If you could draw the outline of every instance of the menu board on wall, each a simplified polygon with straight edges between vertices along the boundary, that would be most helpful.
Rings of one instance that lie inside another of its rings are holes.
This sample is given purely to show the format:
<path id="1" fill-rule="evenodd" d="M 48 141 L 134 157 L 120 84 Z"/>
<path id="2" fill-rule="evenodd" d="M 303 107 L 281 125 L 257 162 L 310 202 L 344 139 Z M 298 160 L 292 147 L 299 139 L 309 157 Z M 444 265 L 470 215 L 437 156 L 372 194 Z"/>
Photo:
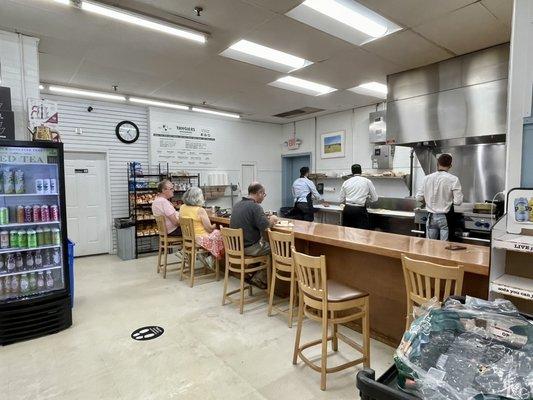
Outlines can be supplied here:
<path id="1" fill-rule="evenodd" d="M 162 124 L 155 127 L 152 133 L 151 142 L 153 164 L 162 163 L 168 163 L 171 171 L 191 169 L 195 170 L 209 168 L 215 166 L 215 151 L 216 141 L 215 136 L 210 128 L 201 127 L 185 124 Z"/>

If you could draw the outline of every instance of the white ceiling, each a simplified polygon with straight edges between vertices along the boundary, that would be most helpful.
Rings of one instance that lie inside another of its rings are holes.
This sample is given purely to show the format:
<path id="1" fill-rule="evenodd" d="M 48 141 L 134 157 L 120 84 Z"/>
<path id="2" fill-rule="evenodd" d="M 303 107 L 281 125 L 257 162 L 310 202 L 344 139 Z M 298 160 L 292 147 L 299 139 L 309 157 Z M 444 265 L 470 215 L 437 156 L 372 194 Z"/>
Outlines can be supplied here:
<path id="1" fill-rule="evenodd" d="M 113 21 L 47 0 L 0 0 L 0 29 L 19 32 L 40 38 L 40 67 L 41 81 L 107 91 L 117 84 L 121 93 L 193 104 L 205 104 L 219 109 L 237 112 L 247 119 L 272 122 L 288 122 L 272 115 L 307 106 L 323 108 L 328 112 L 375 104 L 376 99 L 343 90 L 371 80 L 385 82 L 387 74 L 398 72 L 509 41 L 511 28 L 512 0 L 357 0 L 405 29 L 359 47 L 310 27 L 284 15 L 303 0 L 119 0 L 106 2 L 210 33 L 207 44 L 203 45 Z M 296 71 L 292 75 L 337 88 L 338 92 L 316 97 L 296 93 L 266 85 L 284 74 L 219 56 L 221 51 L 243 38 L 313 61 L 313 65 Z M 205 9 L 199 18 L 193 11 L 194 6 L 201 6 Z"/>

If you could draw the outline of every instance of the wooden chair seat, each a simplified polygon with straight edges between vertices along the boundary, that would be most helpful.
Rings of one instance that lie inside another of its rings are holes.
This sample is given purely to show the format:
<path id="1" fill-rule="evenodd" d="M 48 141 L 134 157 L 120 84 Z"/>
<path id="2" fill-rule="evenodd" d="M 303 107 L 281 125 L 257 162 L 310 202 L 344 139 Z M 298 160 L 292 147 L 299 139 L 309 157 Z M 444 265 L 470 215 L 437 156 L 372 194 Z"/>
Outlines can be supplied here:
<path id="1" fill-rule="evenodd" d="M 357 299 L 362 297 L 369 296 L 367 292 L 354 288 L 348 286 L 335 280 L 327 279 L 327 296 L 328 302 L 340 302 Z"/>

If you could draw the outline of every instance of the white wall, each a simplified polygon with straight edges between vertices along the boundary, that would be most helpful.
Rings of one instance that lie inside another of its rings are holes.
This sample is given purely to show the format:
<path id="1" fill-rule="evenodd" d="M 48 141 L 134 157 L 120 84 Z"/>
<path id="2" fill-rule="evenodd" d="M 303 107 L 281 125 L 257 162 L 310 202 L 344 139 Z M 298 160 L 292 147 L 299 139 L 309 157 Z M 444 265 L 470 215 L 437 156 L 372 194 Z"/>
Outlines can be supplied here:
<path id="1" fill-rule="evenodd" d="M 341 172 L 348 175 L 352 164 L 357 163 L 361 165 L 364 172 L 373 172 L 371 157 L 373 147 L 369 140 L 369 114 L 377 109 L 374 105 L 340 112 L 283 125 L 283 141 L 288 139 L 296 130 L 296 137 L 302 140 L 301 147 L 297 150 L 289 150 L 283 146 L 283 154 L 294 154 L 312 152 L 312 171 L 322 173 Z M 320 138 L 321 134 L 340 130 L 345 130 L 345 142 L 346 148 L 345 157 L 340 158 L 320 159 Z M 408 197 L 409 189 L 402 180 L 392 180 L 372 179 L 379 195 L 383 197 Z M 410 148 L 397 146 L 393 167 L 395 171 L 409 172 L 410 158 Z M 335 192 L 325 192 L 324 198 L 329 201 L 338 201 L 338 192 L 342 183 L 342 179 L 327 179 L 324 186 L 333 188 Z M 416 188 L 424 173 L 415 157 L 415 167 L 414 171 Z M 382 108 L 383 104 L 379 104 L 378 109 Z"/>
<path id="2" fill-rule="evenodd" d="M 227 172 L 230 183 L 241 183 L 241 163 L 251 161 L 256 162 L 257 179 L 266 187 L 267 197 L 263 204 L 264 209 L 278 210 L 281 204 L 281 160 L 282 126 L 278 124 L 263 123 L 208 116 L 191 112 L 183 112 L 150 107 L 149 116 L 151 130 L 161 124 L 181 124 L 209 128 L 215 138 L 215 145 L 216 153 L 214 157 L 217 163 L 215 167 L 189 171 L 193 173 L 199 172 L 202 185 L 207 184 L 207 173 L 212 172 Z M 221 198 L 208 202 L 208 205 L 218 205 L 225 208 L 231 206 L 230 198 Z M 241 188 L 246 195 L 247 188 Z"/>
<path id="3" fill-rule="evenodd" d="M 8 32 L 0 31 L 0 86 L 9 87 L 11 90 L 12 111 L 14 112 L 15 132 L 15 140 L 29 140 L 30 136 L 27 130 L 27 98 L 39 98 L 39 82 L 38 39 L 31 37 Z"/>
<path id="4" fill-rule="evenodd" d="M 509 74 L 508 99 L 508 114 L 506 190 L 521 185 L 523 124 L 523 118 L 531 115 L 532 107 L 533 73 L 533 0 L 515 0 L 514 5 Z"/>
<path id="5" fill-rule="evenodd" d="M 111 207 L 111 221 L 108 221 L 112 240 L 111 252 L 116 253 L 116 233 L 112 224 L 113 218 L 128 217 L 128 188 L 127 163 L 131 161 L 139 161 L 147 166 L 148 161 L 148 114 L 146 108 L 116 103 L 95 101 L 48 95 L 44 98 L 58 102 L 59 122 L 59 130 L 66 151 L 106 152 L 108 158 L 109 192 Z M 140 133 L 139 140 L 133 144 L 125 144 L 119 141 L 115 134 L 115 126 L 125 119 L 133 122 L 139 127 Z M 86 111 L 89 106 L 94 107 L 92 112 Z M 77 128 L 82 130 L 81 134 L 74 132 Z"/>

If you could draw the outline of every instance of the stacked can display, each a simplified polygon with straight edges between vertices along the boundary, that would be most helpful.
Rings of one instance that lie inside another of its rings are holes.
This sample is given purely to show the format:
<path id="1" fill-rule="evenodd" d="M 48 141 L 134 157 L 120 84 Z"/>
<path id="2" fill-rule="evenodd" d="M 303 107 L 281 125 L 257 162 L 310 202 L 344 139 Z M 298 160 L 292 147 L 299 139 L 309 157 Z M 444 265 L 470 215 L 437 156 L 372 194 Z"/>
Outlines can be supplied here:
<path id="1" fill-rule="evenodd" d="M 0 207 L 0 225 L 7 225 L 11 223 L 26 223 L 49 222 L 58 222 L 60 218 L 59 213 L 59 208 L 57 204 L 47 205 L 36 204 L 34 205 L 25 205 L 27 206 L 19 205 L 13 208 L 13 218 L 10 218 L 10 211 L 8 207 Z"/>
<path id="2" fill-rule="evenodd" d="M 44 227 L 44 228 L 39 227 L 36 229 L 31 229 L 9 230 L 11 231 L 4 230 L 0 231 L 0 249 L 19 248 L 23 249 L 26 248 L 33 248 L 51 245 L 61 245 L 61 237 L 60 230 L 57 228 Z"/>

